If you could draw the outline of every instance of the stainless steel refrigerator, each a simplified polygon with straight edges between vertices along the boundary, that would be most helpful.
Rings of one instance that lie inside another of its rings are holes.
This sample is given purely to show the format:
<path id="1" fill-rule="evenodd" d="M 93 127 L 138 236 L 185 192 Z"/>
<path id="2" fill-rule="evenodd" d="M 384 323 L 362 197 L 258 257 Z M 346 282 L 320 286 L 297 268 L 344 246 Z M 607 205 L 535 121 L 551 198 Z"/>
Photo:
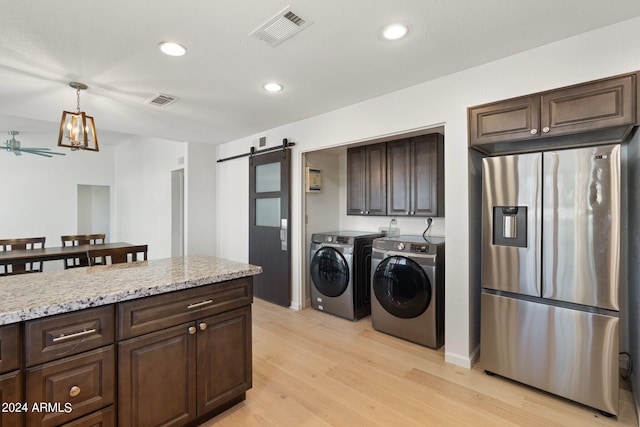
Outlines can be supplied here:
<path id="1" fill-rule="evenodd" d="M 620 250 L 620 145 L 594 147 L 495 157 L 483 158 L 481 341 L 481 365 L 486 370 L 612 414 L 618 414 L 619 305 L 618 301 Z"/>

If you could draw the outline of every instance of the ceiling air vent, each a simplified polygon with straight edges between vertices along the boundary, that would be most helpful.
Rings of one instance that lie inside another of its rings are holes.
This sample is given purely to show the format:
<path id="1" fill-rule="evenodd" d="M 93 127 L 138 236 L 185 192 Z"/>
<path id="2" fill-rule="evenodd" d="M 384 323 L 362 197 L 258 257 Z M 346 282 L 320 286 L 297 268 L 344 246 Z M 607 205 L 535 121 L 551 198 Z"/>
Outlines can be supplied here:
<path id="1" fill-rule="evenodd" d="M 177 97 L 165 94 L 159 93 L 157 95 L 151 98 L 146 100 L 145 103 L 151 105 L 162 108 L 165 108 L 170 105 L 176 102 L 178 99 Z"/>
<path id="2" fill-rule="evenodd" d="M 274 47 L 297 34 L 313 23 L 302 18 L 291 10 L 290 5 L 248 35 L 264 42 L 269 46 Z"/>

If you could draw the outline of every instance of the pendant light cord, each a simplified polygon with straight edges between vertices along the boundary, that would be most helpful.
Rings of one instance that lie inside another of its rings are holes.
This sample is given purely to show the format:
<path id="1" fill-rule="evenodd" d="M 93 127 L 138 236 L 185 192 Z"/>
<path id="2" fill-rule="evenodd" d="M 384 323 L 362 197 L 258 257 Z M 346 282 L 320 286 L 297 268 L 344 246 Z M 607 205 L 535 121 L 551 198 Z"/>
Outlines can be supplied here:
<path id="1" fill-rule="evenodd" d="M 80 87 L 77 87 L 76 92 L 77 90 L 77 113 L 80 113 Z"/>

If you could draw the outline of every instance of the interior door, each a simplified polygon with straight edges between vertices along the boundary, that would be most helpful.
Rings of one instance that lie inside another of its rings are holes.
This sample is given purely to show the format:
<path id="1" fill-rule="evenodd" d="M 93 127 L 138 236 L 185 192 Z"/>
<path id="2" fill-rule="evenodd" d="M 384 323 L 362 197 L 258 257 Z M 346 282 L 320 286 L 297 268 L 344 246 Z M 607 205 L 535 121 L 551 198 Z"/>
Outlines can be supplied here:
<path id="1" fill-rule="evenodd" d="M 291 302 L 290 267 L 290 205 L 289 201 L 290 181 L 290 150 L 283 150 L 250 157 L 249 198 L 250 215 L 249 220 L 249 263 L 263 267 L 263 273 L 254 277 L 254 296 L 285 307 L 289 307 Z"/>

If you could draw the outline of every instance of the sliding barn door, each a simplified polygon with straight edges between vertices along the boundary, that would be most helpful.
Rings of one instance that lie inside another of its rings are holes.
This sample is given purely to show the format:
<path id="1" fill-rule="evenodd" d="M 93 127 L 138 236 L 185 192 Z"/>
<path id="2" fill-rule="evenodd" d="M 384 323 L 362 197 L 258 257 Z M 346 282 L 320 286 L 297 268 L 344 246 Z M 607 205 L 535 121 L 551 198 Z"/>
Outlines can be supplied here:
<path id="1" fill-rule="evenodd" d="M 250 209 L 249 224 L 249 263 L 262 266 L 263 273 L 254 277 L 254 295 L 259 298 L 288 308 L 291 302 L 290 263 L 290 192 L 290 150 L 284 150 L 250 157 L 249 202 Z"/>

